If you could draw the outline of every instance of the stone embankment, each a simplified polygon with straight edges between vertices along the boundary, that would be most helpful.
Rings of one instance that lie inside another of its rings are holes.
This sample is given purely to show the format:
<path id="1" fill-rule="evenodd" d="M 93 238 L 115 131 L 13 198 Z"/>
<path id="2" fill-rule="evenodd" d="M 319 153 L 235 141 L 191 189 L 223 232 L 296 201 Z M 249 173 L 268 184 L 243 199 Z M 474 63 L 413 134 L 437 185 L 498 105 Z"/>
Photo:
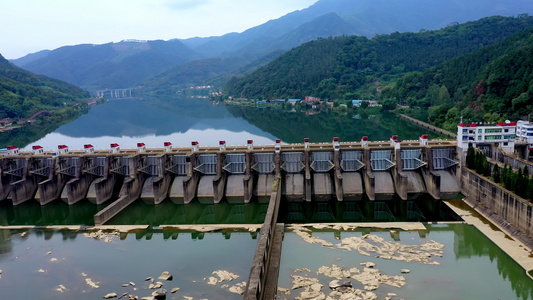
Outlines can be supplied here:
<path id="1" fill-rule="evenodd" d="M 415 124 L 421 127 L 426 128 L 430 130 L 443 136 L 445 136 L 451 138 L 456 139 L 456 134 L 450 132 L 432 125 L 427 123 L 408 116 L 403 114 L 399 114 L 400 118 Z"/>

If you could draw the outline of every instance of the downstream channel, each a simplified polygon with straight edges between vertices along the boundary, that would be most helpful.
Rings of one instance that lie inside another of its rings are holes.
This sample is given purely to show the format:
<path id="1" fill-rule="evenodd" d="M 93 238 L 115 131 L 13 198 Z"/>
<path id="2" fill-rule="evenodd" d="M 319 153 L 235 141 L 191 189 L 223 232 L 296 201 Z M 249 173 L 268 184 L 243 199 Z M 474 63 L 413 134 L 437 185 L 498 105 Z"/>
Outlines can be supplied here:
<path id="1" fill-rule="evenodd" d="M 59 200 L 42 207 L 36 200 L 14 206 L 6 202 L 0 203 L 0 225 L 9 227 L 0 230 L 0 298 L 14 299 L 100 299 L 108 293 L 125 294 L 145 297 L 151 294 L 149 277 L 161 282 L 168 292 L 167 299 L 243 299 L 236 291 L 247 281 L 257 243 L 258 227 L 263 221 L 268 205 L 253 200 L 248 204 L 229 204 L 203 205 L 195 201 L 186 205 L 175 204 L 167 199 L 158 205 L 149 205 L 139 199 L 108 222 L 110 229 L 95 237 L 84 230 L 94 225 L 93 215 L 110 203 L 97 206 L 85 201 L 69 206 Z M 533 299 L 533 284 L 522 268 L 473 226 L 465 224 L 443 202 L 424 196 L 412 201 L 403 201 L 396 197 L 382 205 L 364 198 L 357 202 L 291 203 L 283 202 L 278 221 L 286 224 L 278 286 L 291 290 L 295 276 L 314 278 L 329 292 L 328 283 L 339 278 L 325 271 L 325 267 L 362 272 L 370 261 L 382 275 L 403 277 L 401 287 L 383 283 L 373 291 L 379 299 L 483 299 Z M 226 107 L 201 99 L 163 99 L 158 101 L 117 100 L 93 107 L 89 113 L 26 146 L 38 144 L 50 151 L 62 143 L 73 149 L 82 149 L 84 144 L 92 144 L 97 148 L 108 148 L 110 143 L 118 143 L 123 148 L 134 148 L 137 142 L 143 142 L 149 147 L 160 147 L 168 140 L 178 147 L 189 146 L 191 141 L 199 141 L 201 145 L 218 145 L 219 139 L 235 146 L 253 138 L 255 144 L 272 144 L 277 137 L 285 143 L 298 143 L 308 137 L 313 142 L 330 142 L 335 135 L 342 141 L 359 141 L 362 136 L 369 136 L 370 140 L 388 140 L 391 135 L 399 135 L 402 140 L 416 139 L 427 132 L 391 114 L 372 112 L 321 113 L 308 115 L 269 108 L 241 107 Z M 378 243 L 416 249 L 426 244 L 443 245 L 442 251 L 430 256 L 429 263 L 409 262 L 389 258 L 362 248 L 338 247 L 350 239 L 364 239 Z M 213 231 L 203 231 L 174 227 L 180 225 L 211 225 L 231 224 Z M 287 294 L 280 290 L 278 299 L 294 299 L 303 291 L 302 287 Z M 226 271 L 235 275 L 233 280 L 223 280 L 215 271 Z M 173 275 L 172 281 L 156 279 L 166 270 Z M 402 230 L 399 222 L 417 225 L 417 230 Z M 388 223 L 384 228 L 365 228 L 370 222 Z M 351 279 L 353 288 L 363 289 L 367 283 Z M 358 228 L 333 226 L 354 222 L 361 224 Z M 332 226 L 298 227 L 308 223 L 328 224 Z M 302 233 L 317 239 L 318 243 L 309 243 Z"/>

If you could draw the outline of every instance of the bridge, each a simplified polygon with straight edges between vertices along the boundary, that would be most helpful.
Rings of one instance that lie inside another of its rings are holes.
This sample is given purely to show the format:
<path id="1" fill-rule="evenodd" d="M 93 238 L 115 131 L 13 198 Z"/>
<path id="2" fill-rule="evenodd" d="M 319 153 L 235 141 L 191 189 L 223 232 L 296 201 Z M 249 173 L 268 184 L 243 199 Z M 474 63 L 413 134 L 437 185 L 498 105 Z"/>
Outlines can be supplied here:
<path id="1" fill-rule="evenodd" d="M 129 99 L 134 98 L 133 93 L 132 94 L 133 89 L 131 88 L 127 88 L 125 89 L 112 89 L 98 90 L 92 91 L 95 93 L 97 98 L 118 99 Z"/>

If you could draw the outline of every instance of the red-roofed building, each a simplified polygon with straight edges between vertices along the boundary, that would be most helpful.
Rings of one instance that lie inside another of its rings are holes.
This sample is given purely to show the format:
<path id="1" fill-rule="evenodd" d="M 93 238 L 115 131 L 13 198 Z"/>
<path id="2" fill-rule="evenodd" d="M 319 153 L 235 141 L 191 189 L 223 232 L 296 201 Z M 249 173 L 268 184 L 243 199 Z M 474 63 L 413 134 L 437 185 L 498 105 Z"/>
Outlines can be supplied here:
<path id="1" fill-rule="evenodd" d="M 465 150 L 468 148 L 468 144 L 472 143 L 474 147 L 478 144 L 496 144 L 508 153 L 512 153 L 514 150 L 514 145 L 516 137 L 516 122 L 507 121 L 494 124 L 483 123 L 461 124 L 458 125 L 457 138 L 457 142 L 459 147 Z"/>

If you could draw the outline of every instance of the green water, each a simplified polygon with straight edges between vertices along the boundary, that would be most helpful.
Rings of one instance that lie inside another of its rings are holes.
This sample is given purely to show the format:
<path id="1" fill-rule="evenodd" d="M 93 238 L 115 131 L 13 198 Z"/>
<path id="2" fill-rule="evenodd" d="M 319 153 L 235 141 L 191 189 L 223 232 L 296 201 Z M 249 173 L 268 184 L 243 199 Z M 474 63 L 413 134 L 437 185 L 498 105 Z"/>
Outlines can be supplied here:
<path id="1" fill-rule="evenodd" d="M 38 226 L 59 225 L 94 225 L 94 216 L 97 212 L 105 207 L 108 203 L 104 205 L 95 205 L 87 201 L 81 201 L 75 205 L 70 206 L 60 200 L 54 201 L 46 205 L 42 206 L 35 200 L 28 201 L 16 206 L 12 205 L 9 200 L 0 202 L 0 225 L 34 225 Z"/>
<path id="2" fill-rule="evenodd" d="M 333 137 L 339 137 L 340 141 L 360 141 L 362 136 L 368 136 L 371 141 L 388 141 L 392 135 L 398 135 L 401 140 L 417 140 L 423 134 L 429 134 L 431 139 L 443 137 L 403 120 L 397 114 L 386 112 L 380 112 L 378 108 L 370 108 L 364 111 L 349 111 L 345 113 L 329 112 L 324 112 L 314 115 L 309 115 L 299 112 L 287 112 L 270 108 L 262 109 L 251 107 L 229 106 L 228 110 L 236 117 L 242 118 L 254 125 L 270 133 L 288 143 L 302 143 L 304 138 L 310 138 L 311 142 L 331 142 Z"/>
<path id="3" fill-rule="evenodd" d="M 408 201 L 402 200 L 397 196 L 388 201 L 370 201 L 366 196 L 360 201 L 346 201 L 340 202 L 336 200 L 325 202 L 308 202 L 292 203 L 285 201 L 281 201 L 278 221 L 284 223 L 302 223 L 367 222 L 427 222 L 450 221 L 457 221 L 461 219 L 440 200 L 436 200 L 427 195 L 423 195 L 415 200 Z"/>
<path id="4" fill-rule="evenodd" d="M 228 292 L 226 287 L 208 285 L 205 280 L 216 270 L 227 270 L 241 276 L 236 282 L 246 281 L 257 243 L 257 234 L 226 231 L 219 233 L 198 233 L 156 230 L 158 225 L 183 224 L 262 224 L 267 205 L 254 202 L 244 205 L 227 204 L 203 205 L 196 202 L 186 205 L 176 205 L 167 199 L 160 205 L 148 205 L 138 199 L 108 223 L 116 225 L 150 225 L 152 229 L 121 236 L 110 243 L 85 237 L 80 233 L 39 230 L 32 230 L 24 237 L 12 231 L 0 230 L 0 299 L 101 299 L 107 293 L 132 293 L 141 297 L 150 295 L 145 278 L 158 276 L 163 271 L 170 271 L 175 279 L 164 286 L 169 292 L 174 286 L 181 289 L 175 294 L 169 294 L 168 299 L 182 299 L 187 296 L 197 299 L 242 299 L 242 296 Z M 401 140 L 416 139 L 427 131 L 399 119 L 396 115 L 374 111 L 308 115 L 268 109 L 217 106 L 202 100 L 172 99 L 163 103 L 131 101 L 110 102 L 92 109 L 88 114 L 37 141 L 48 150 L 67 143 L 72 149 L 81 149 L 86 142 L 105 149 L 112 142 L 118 142 L 123 148 L 134 147 L 136 142 L 143 141 L 150 147 L 160 147 L 164 141 L 170 141 L 176 146 L 185 146 L 198 139 L 201 145 L 218 145 L 219 140 L 224 139 L 230 144 L 244 144 L 247 139 L 253 139 L 257 145 L 271 143 L 277 137 L 288 143 L 301 142 L 306 136 L 313 142 L 330 142 L 335 135 L 342 141 L 359 141 L 362 136 L 369 136 L 370 140 L 388 140 L 391 135 L 399 135 Z M 412 269 L 406 276 L 407 286 L 400 289 L 382 287 L 377 293 L 382 300 L 389 290 L 406 299 L 531 299 L 533 283 L 515 263 L 475 228 L 461 224 L 449 225 L 428 225 L 428 232 L 400 232 L 400 242 L 419 243 L 429 238 L 445 244 L 445 254 L 439 266 L 417 265 L 373 259 L 379 269 L 388 274 L 397 274 L 401 268 Z M 456 220 L 456 216 L 438 201 L 422 197 L 410 203 L 394 199 L 383 204 L 371 201 L 282 204 L 279 220 L 287 223 L 326 222 L 429 221 Z M 8 200 L 0 203 L 0 225 L 94 225 L 93 216 L 111 202 L 99 206 L 83 201 L 71 207 L 59 200 L 42 207 L 36 200 L 13 207 Z M 304 267 L 313 269 L 330 264 L 353 266 L 370 259 L 355 253 L 308 244 L 289 231 L 284 238 L 279 284 L 283 287 L 290 287 L 290 275 L 293 269 Z M 350 235 L 362 235 L 358 232 L 317 232 L 313 234 L 331 242 Z M 87 285 L 81 273 L 101 284 L 96 290 Z M 377 231 L 382 237 L 393 239 L 388 231 Z M 67 288 L 62 293 L 56 290 L 61 283 Z M 136 292 L 132 286 L 121 287 L 131 281 L 135 283 Z M 430 138 L 438 137 L 430 133 Z"/>
<path id="5" fill-rule="evenodd" d="M 144 232 L 116 237 L 109 243 L 72 232 L 33 230 L 23 237 L 17 233 L 0 229 L 0 268 L 2 272 L 0 280 L 0 299 L 101 299 L 104 295 L 114 292 L 120 296 L 127 293 L 141 297 L 150 296 L 149 281 L 144 281 L 148 277 L 152 277 L 164 284 L 163 288 L 168 291 L 167 299 L 182 299 L 186 296 L 196 299 L 243 299 L 240 295 L 232 293 L 221 285 L 226 284 L 233 285 L 247 280 L 257 241 L 252 234 L 240 232 L 210 233 L 202 234 L 170 231 Z M 225 270 L 241 276 L 235 280 L 214 285 L 207 284 L 206 278 L 213 276 L 212 271 Z M 164 271 L 168 271 L 174 276 L 172 281 L 158 280 L 157 277 Z M 86 277 L 99 284 L 99 288 L 93 288 L 86 283 Z M 175 287 L 181 288 L 174 295 L 169 292 Z M 67 289 L 62 291 L 55 290 L 62 284 Z M 132 281 L 136 286 L 121 287 Z M 39 269 L 46 271 L 41 273 Z"/>
<path id="6" fill-rule="evenodd" d="M 196 201 L 190 203 L 185 205 L 177 205 L 168 200 L 156 205 L 147 205 L 142 200 L 137 200 L 108 222 L 105 224 L 116 225 L 125 225 L 136 224 L 157 226 L 158 225 L 181 224 L 263 224 L 265 216 L 269 204 L 261 204 L 256 202 L 252 202 L 248 204 L 231 204 L 224 202 L 214 205 L 203 205 Z"/>
<path id="7" fill-rule="evenodd" d="M 439 265 L 429 265 L 412 262 L 411 263 L 366 256 L 354 251 L 347 251 L 332 247 L 324 247 L 318 244 L 308 244 L 293 232 L 286 232 L 283 244 L 278 286 L 288 288 L 292 286 L 290 275 L 307 275 L 314 278 L 318 278 L 325 287 L 321 290 L 329 294 L 328 283 L 335 279 L 316 274 L 318 267 L 336 265 L 348 269 L 354 267 L 362 268 L 361 263 L 370 261 L 376 264 L 375 268 L 387 275 L 400 275 L 405 277 L 407 285 L 397 288 L 382 284 L 377 290 L 373 291 L 380 299 L 384 299 L 388 292 L 398 294 L 394 299 L 532 299 L 533 291 L 533 281 L 525 275 L 525 271 L 506 254 L 474 227 L 466 224 L 449 224 L 445 225 L 426 225 L 428 231 L 418 232 L 399 231 L 399 236 L 392 235 L 389 230 L 360 230 L 349 232 L 339 232 L 313 231 L 312 235 L 337 245 L 340 239 L 352 236 L 361 236 L 367 233 L 380 236 L 388 241 L 394 241 L 410 245 L 419 245 L 425 241 L 433 240 L 444 245 L 444 256 L 435 258 Z M 309 268 L 312 273 L 292 273 L 298 268 Z M 363 289 L 362 284 L 352 279 L 353 288 Z M 401 269 L 409 269 L 410 273 L 401 275 Z M 287 299 L 292 299 L 300 293 L 295 291 Z M 279 294 L 282 299 L 286 296 Z"/>

